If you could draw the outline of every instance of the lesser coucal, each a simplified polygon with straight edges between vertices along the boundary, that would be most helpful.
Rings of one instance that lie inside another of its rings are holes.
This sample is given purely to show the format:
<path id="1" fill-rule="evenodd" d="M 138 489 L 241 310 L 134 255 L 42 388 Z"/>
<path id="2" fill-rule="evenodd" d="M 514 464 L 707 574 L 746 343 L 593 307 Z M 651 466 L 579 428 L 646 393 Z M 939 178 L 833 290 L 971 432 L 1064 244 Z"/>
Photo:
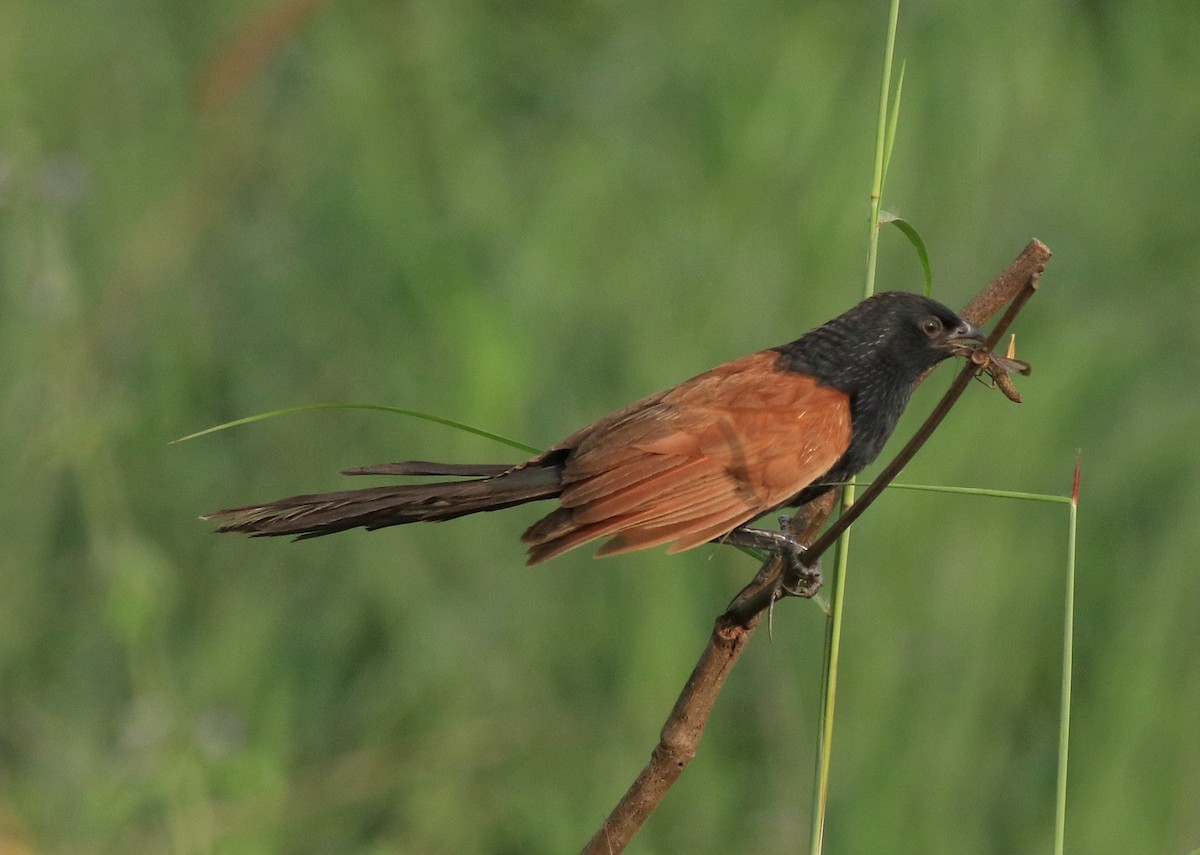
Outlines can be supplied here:
<path id="1" fill-rule="evenodd" d="M 713 540 L 776 549 L 794 562 L 802 549 L 783 533 L 750 528 L 746 524 L 772 511 L 805 503 L 873 462 L 893 431 L 921 374 L 960 348 L 964 339 L 982 340 L 981 331 L 938 302 L 911 293 L 889 292 L 875 295 L 795 341 L 734 360 L 625 407 L 581 429 L 547 451 L 519 465 L 403 462 L 351 470 L 345 474 L 460 476 L 469 480 L 378 487 L 287 498 L 263 504 L 223 510 L 205 517 L 221 521 L 219 529 L 261 536 L 295 535 L 304 539 L 362 526 L 369 530 L 420 521 L 438 521 L 555 498 L 559 506 L 523 533 L 531 566 L 597 538 L 608 538 L 596 555 L 608 555 L 669 543 L 672 554 Z"/>

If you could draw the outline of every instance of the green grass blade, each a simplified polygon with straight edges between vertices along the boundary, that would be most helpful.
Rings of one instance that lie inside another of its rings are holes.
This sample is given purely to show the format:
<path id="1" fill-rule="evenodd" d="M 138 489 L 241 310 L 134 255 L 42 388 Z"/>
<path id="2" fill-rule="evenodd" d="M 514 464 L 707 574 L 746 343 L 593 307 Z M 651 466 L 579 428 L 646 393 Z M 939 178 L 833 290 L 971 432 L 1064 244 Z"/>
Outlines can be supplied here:
<path id="1" fill-rule="evenodd" d="M 828 620 L 825 641 L 821 705 L 819 720 L 819 735 L 813 801 L 813 815 L 810 844 L 810 854 L 817 855 L 822 851 L 828 797 L 836 700 L 845 594 L 849 553 L 849 529 L 838 541 L 834 565 L 832 590 L 827 612 Z M 853 484 L 847 484 L 843 489 L 841 508 L 845 508 L 854 502 L 855 488 Z"/>
<path id="2" fill-rule="evenodd" d="M 1078 498 L 1081 466 L 1081 460 L 1077 456 L 1070 502 L 1066 587 L 1064 615 L 1060 727 L 1056 797 L 1054 855 L 1064 855 L 1068 757 L 1073 665 L 1073 635 Z"/>
<path id="3" fill-rule="evenodd" d="M 453 420 L 420 411 L 383 405 L 356 403 L 326 403 L 292 407 L 262 413 L 238 419 L 198 431 L 171 441 L 173 445 L 198 438 L 227 429 L 253 423 L 280 416 L 297 413 L 339 409 L 380 411 L 420 419 L 486 438 L 529 454 L 537 454 L 541 450 L 515 440 Z"/>
<path id="4" fill-rule="evenodd" d="M 810 855 L 819 855 L 822 851 L 828 793 L 839 655 L 850 533 L 848 528 L 839 539 L 834 584 L 826 633 L 826 654 L 821 698 L 822 712 L 819 727 L 817 766 L 812 802 L 812 822 L 810 842 Z M 900 0 L 891 0 L 887 28 L 880 94 L 873 175 L 870 196 L 870 224 L 868 236 L 868 254 L 863 296 L 868 298 L 874 291 L 878 253 L 879 224 L 886 167 L 891 151 L 889 139 L 893 141 L 898 116 L 889 114 L 889 100 Z M 853 481 L 843 488 L 843 509 L 853 501 L 854 486 Z"/>
<path id="5" fill-rule="evenodd" d="M 899 13 L 899 0 L 892 0 L 890 6 L 880 93 L 873 175 L 870 196 L 870 223 L 867 267 L 863 297 L 868 297 L 873 293 L 876 274 L 879 222 L 885 173 L 885 156 L 890 154 L 887 145 L 887 129 L 891 123 L 889 116 L 889 100 L 896 33 Z"/>
<path id="6" fill-rule="evenodd" d="M 925 296 L 930 296 L 932 289 L 932 270 L 928 250 L 918 230 L 908 221 L 892 214 L 882 214 L 880 220 L 881 224 L 889 223 L 895 226 L 905 235 L 916 250 L 923 269 L 925 282 L 924 291 Z"/>
<path id="7" fill-rule="evenodd" d="M 892 101 L 885 140 L 882 174 L 882 183 L 886 185 L 886 178 L 897 131 L 904 77 L 906 64 L 902 62 L 897 81 L 894 97 Z"/>
<path id="8" fill-rule="evenodd" d="M 1071 504 L 1072 497 L 1053 494 L 1044 494 L 983 488 L 962 487 L 935 485 L 902 484 L 893 482 L 887 489 L 900 489 L 916 491 L 936 492 L 950 494 L 1012 499 L 1062 504 Z"/>

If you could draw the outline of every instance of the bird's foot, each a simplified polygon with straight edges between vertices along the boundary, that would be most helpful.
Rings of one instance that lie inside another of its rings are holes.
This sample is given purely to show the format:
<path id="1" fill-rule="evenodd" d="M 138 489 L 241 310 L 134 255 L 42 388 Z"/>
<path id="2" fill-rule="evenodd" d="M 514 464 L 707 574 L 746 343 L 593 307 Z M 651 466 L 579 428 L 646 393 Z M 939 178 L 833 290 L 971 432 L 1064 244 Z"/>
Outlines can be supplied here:
<path id="1" fill-rule="evenodd" d="M 803 559 L 806 549 L 787 531 L 788 517 L 780 517 L 781 531 L 742 526 L 735 529 L 727 535 L 724 541 L 730 544 L 768 551 L 779 556 L 784 567 L 773 585 L 775 593 L 773 601 L 784 596 L 796 596 L 811 599 L 822 586 L 823 576 L 819 559 L 810 566 Z"/>

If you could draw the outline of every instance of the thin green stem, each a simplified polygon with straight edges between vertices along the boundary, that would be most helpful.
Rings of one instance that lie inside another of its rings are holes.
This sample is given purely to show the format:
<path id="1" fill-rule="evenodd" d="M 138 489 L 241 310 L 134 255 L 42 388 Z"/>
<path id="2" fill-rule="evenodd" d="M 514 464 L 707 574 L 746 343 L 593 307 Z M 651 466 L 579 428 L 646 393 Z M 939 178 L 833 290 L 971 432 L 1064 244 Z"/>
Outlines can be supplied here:
<path id="1" fill-rule="evenodd" d="M 873 292 L 876 275 L 878 240 L 878 225 L 882 203 L 882 197 L 888 148 L 887 144 L 889 121 L 889 104 L 895 40 L 900 6 L 899 0 L 891 0 L 885 48 L 877 128 L 877 132 L 870 202 L 871 209 L 868 242 L 868 255 L 864 297 L 870 296 Z"/>
<path id="2" fill-rule="evenodd" d="M 849 532 L 847 528 L 839 539 L 830 618 L 827 624 L 825 676 L 822 691 L 822 704 L 816 777 L 812 803 L 812 829 L 810 843 L 810 855 L 818 855 L 822 852 L 829 782 L 840 643 L 844 610 L 843 606 L 849 560 Z M 868 297 L 874 292 L 878 252 L 879 224 L 886 167 L 891 153 L 890 139 L 894 139 L 895 120 L 889 121 L 889 102 L 895 41 L 901 0 L 891 0 L 886 38 L 878 117 L 873 176 L 871 187 L 867 266 L 863 296 Z M 842 512 L 854 503 L 855 487 L 853 480 L 842 489 Z"/>
<path id="3" fill-rule="evenodd" d="M 902 489 L 916 491 L 936 492 L 951 494 L 1023 500 L 1062 504 L 1072 504 L 1072 497 L 1053 494 L 1044 494 L 983 488 L 908 484 L 894 482 L 888 485 L 887 489 Z"/>
<path id="4" fill-rule="evenodd" d="M 421 411 L 391 406 L 361 403 L 322 403 L 316 404 L 290 407 L 241 418 L 201 430 L 173 440 L 170 444 L 182 443 L 220 431 L 280 416 L 306 412 L 341 409 L 356 409 L 391 413 L 424 420 L 489 439 L 529 454 L 537 454 L 540 450 L 521 442 L 457 421 Z"/>
<path id="5" fill-rule="evenodd" d="M 837 682 L 840 657 L 840 644 L 844 611 L 841 605 L 844 601 L 849 555 L 849 532 L 839 539 L 834 566 L 833 582 L 826 636 L 822 699 L 819 726 L 819 747 L 816 760 L 817 769 L 810 843 L 810 853 L 817 855 L 822 852 L 832 751 L 833 723 L 835 715 Z M 843 490 L 842 510 L 853 504 L 855 489 L 853 484 L 846 484 Z"/>
<path id="6" fill-rule="evenodd" d="M 902 61 L 895 89 L 895 93 L 890 106 L 890 114 L 886 134 L 881 186 L 885 183 L 888 169 L 897 131 L 906 65 Z"/>
<path id="7" fill-rule="evenodd" d="M 1077 457 L 1072 493 L 1070 500 L 1066 589 L 1064 615 L 1060 726 L 1056 796 L 1054 855 L 1064 855 L 1068 759 L 1073 663 L 1073 632 L 1078 500 L 1080 462 Z"/>

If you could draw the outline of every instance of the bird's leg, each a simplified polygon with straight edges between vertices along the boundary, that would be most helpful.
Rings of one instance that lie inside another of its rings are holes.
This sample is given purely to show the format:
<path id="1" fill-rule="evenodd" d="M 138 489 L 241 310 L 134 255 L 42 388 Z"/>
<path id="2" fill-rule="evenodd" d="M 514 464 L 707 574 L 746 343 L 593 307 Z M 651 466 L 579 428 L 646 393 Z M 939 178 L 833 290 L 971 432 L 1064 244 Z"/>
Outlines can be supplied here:
<path id="1" fill-rule="evenodd" d="M 807 565 L 801 557 L 807 549 L 787 530 L 788 517 L 780 517 L 781 531 L 742 526 L 733 529 L 721 542 L 744 547 L 768 551 L 778 555 L 783 563 L 783 570 L 775 584 L 776 590 L 788 595 L 812 598 L 822 586 L 823 578 L 819 559 L 811 566 Z"/>

